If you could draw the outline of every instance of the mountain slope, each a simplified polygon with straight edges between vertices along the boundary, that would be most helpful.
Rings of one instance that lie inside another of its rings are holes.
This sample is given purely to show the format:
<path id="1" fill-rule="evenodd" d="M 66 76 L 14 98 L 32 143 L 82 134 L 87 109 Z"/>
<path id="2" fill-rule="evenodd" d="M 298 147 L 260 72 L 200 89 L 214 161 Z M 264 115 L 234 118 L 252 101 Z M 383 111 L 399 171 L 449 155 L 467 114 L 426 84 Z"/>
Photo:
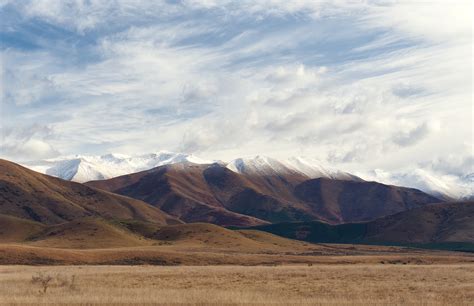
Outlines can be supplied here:
<path id="1" fill-rule="evenodd" d="M 150 170 L 115 178 L 109 180 L 88 182 L 87 185 L 121 194 L 147 202 L 186 222 L 206 222 L 225 225 L 247 226 L 267 223 L 264 221 L 250 216 L 244 215 L 227 210 L 213 194 L 203 174 L 204 170 L 209 168 L 209 165 L 200 165 L 188 163 L 181 163 L 163 166 Z"/>
<path id="2" fill-rule="evenodd" d="M 324 178 L 319 178 L 306 181 L 295 188 L 295 194 L 300 200 L 311 204 L 312 209 L 316 211 L 324 211 L 327 216 L 327 220 L 335 222 L 343 222 L 366 221 L 378 217 L 390 215 L 415 208 L 425 204 L 439 202 L 439 200 L 418 190 L 387 185 L 372 182 L 333 180 Z"/>
<path id="3" fill-rule="evenodd" d="M 85 249 L 110 248 L 117 247 L 131 247 L 144 246 L 148 244 L 144 238 L 129 231 L 104 220 L 97 218 L 86 217 L 63 223 L 48 226 L 33 235 L 29 236 L 26 242 L 31 245 L 45 247 L 62 248 Z"/>
<path id="4" fill-rule="evenodd" d="M 249 168 L 240 168 L 242 173 L 235 172 L 220 164 L 200 165 L 189 163 L 179 163 L 107 180 L 88 182 L 87 185 L 135 198 L 151 204 L 187 222 L 208 222 L 226 226 L 248 226 L 270 222 L 304 221 L 319 220 L 335 223 L 366 221 L 438 201 L 439 200 L 417 190 L 384 185 L 372 182 L 345 180 L 336 180 L 323 178 L 311 180 L 303 174 L 282 168 L 273 167 L 271 171 L 249 171 Z"/>
<path id="5" fill-rule="evenodd" d="M 41 174 L 5 160 L 0 160 L 0 214 L 36 221 L 46 224 L 54 224 L 89 216 L 100 216 L 106 219 L 133 219 L 156 222 L 163 224 L 181 222 L 176 219 L 144 202 L 89 187 L 78 183 L 67 181 Z"/>
<path id="6" fill-rule="evenodd" d="M 29 237 L 43 230 L 46 226 L 38 222 L 0 214 L 0 243 L 17 242 L 24 241 Z"/>
<path id="7" fill-rule="evenodd" d="M 465 202 L 445 203 L 426 206 L 376 220 L 368 224 L 368 232 L 365 238 L 370 241 L 385 241 L 398 242 L 421 243 L 450 242 L 467 242 L 474 243 L 474 202 Z"/>
<path id="8" fill-rule="evenodd" d="M 443 203 L 433 204 L 377 219 L 369 222 L 332 225 L 321 222 L 282 223 L 254 227 L 254 229 L 265 231 L 289 238 L 321 243 L 360 243 L 383 244 L 405 244 L 410 245 L 429 244 L 434 245 L 451 244 L 455 245 L 464 244 L 471 244 L 470 248 L 474 250 L 474 202 L 457 202 L 453 203 Z"/>

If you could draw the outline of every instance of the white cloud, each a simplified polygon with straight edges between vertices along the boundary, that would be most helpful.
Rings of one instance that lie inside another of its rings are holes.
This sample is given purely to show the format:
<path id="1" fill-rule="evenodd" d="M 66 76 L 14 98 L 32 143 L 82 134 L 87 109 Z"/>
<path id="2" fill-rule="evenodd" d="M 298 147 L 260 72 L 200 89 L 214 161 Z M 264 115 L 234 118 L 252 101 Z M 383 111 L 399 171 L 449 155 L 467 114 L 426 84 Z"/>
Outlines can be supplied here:
<path id="1" fill-rule="evenodd" d="M 59 151 L 64 154 L 116 152 L 135 153 L 165 149 L 199 153 L 205 157 L 226 159 L 247 154 L 294 155 L 302 154 L 341 164 L 350 169 L 373 168 L 393 169 L 410 163 L 421 164 L 437 157 L 471 154 L 464 142 L 472 142 L 472 79 L 471 64 L 472 60 L 468 2 L 456 2 L 452 6 L 442 2 L 431 3 L 354 1 L 182 1 L 175 6 L 168 2 L 130 1 L 60 1 L 46 2 L 37 1 L 29 4 L 13 3 L 26 21 L 38 19 L 55 27 L 77 32 L 78 37 L 62 43 L 78 52 L 68 54 L 68 48 L 55 49 L 54 36 L 50 46 L 41 45 L 42 50 L 16 50 L 15 46 L 3 51 L 5 120 L 10 127 L 25 121 L 51 127 L 55 137 L 35 137 L 17 142 L 16 146 L 37 147 L 29 153 L 44 156 Z"/>
<path id="2" fill-rule="evenodd" d="M 372 5 L 369 13 L 365 19 L 371 28 L 373 26 L 390 29 L 395 29 L 401 32 L 400 35 L 405 34 L 413 38 L 443 43 L 447 41 L 456 41 L 463 40 L 469 42 L 471 39 L 472 30 L 470 28 L 472 17 L 472 2 L 468 0 L 463 0 L 445 1 L 441 0 L 427 1 L 397 1 L 390 5 Z"/>
<path id="3" fill-rule="evenodd" d="M 20 161 L 55 157 L 59 154 L 48 141 L 53 136 L 53 132 L 48 126 L 32 125 L 20 127 L 10 128 L 2 127 L 0 151 L 0 156 L 6 158 L 12 159 Z"/>
<path id="4" fill-rule="evenodd" d="M 424 138 L 433 130 L 439 130 L 439 123 L 435 122 L 423 122 L 423 123 L 408 129 L 397 132 L 394 136 L 394 142 L 402 147 L 412 145 L 418 142 Z"/>

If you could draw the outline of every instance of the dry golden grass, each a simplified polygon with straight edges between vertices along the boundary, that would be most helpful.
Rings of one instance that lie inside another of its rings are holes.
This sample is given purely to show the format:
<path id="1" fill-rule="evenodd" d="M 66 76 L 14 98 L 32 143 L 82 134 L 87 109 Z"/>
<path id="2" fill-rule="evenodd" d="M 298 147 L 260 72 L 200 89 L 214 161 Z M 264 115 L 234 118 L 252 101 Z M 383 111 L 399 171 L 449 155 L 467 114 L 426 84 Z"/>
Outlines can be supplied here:
<path id="1" fill-rule="evenodd" d="M 65 304 L 80 303 L 84 304 L 99 303 L 142 303 L 182 303 L 198 305 L 211 304 L 264 304 L 278 303 L 289 304 L 351 304 L 378 305 L 383 304 L 468 305 L 474 302 L 474 264 L 434 265 L 404 265 L 362 264 L 360 265 L 332 265 L 256 267 L 234 266 L 178 266 L 174 267 L 144 266 L 46 266 L 39 267 L 23 266 L 0 266 L 0 301 L 4 303 L 50 303 Z M 45 293 L 40 283 L 30 281 L 40 273 L 53 277 Z M 72 275 L 74 279 L 71 285 Z"/>
<path id="2" fill-rule="evenodd" d="M 146 264 L 155 265 L 249 265 L 253 266 L 262 265 L 303 264 L 376 264 L 380 263 L 395 264 L 474 264 L 474 255 L 467 253 L 410 249 L 405 248 L 376 246 L 320 244 L 296 245 L 291 249 L 292 244 L 279 246 L 263 244 L 260 249 L 246 245 L 231 245 L 225 244 L 209 245 L 203 244 L 198 246 L 193 240 L 192 243 L 174 243 L 152 246 L 97 249 L 67 249 L 31 246 L 20 244 L 0 244 L 0 265 L 142 265 Z"/>

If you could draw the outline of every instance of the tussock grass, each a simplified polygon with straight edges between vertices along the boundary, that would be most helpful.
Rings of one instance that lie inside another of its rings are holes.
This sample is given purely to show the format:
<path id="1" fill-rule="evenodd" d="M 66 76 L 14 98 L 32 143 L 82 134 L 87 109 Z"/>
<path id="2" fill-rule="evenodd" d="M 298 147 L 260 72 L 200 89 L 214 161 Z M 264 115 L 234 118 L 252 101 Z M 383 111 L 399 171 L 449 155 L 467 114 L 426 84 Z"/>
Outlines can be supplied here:
<path id="1" fill-rule="evenodd" d="M 408 304 L 427 305 L 467 305 L 474 301 L 474 264 L 436 265 L 395 265 L 367 264 L 365 265 L 332 265 L 255 267 L 233 266 L 183 266 L 169 267 L 147 266 L 60 266 L 53 267 L 9 266 L 0 266 L 0 303 L 49 303 L 64 304 L 81 303 L 85 304 L 98 303 L 132 303 L 136 304 L 157 303 L 167 304 L 176 303 L 199 305 L 218 304 L 305 304 L 312 305 L 325 304 L 404 305 Z M 49 275 L 54 276 L 46 292 L 40 292 L 38 285 L 30 281 L 36 275 Z M 73 279 L 73 287 L 70 286 L 70 281 L 62 282 Z"/>

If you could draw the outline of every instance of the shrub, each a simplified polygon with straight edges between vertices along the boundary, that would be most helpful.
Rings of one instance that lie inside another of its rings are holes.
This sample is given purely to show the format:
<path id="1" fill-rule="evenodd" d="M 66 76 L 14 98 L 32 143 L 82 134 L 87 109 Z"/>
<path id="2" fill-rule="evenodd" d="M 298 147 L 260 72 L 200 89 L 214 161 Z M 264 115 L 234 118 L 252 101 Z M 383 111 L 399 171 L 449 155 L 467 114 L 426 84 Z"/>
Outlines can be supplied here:
<path id="1" fill-rule="evenodd" d="M 43 290 L 39 292 L 41 292 L 44 294 L 46 293 L 51 281 L 53 280 L 53 277 L 50 275 L 45 274 L 42 272 L 40 272 L 33 276 L 32 275 L 31 283 L 35 284 L 39 284 Z"/>

